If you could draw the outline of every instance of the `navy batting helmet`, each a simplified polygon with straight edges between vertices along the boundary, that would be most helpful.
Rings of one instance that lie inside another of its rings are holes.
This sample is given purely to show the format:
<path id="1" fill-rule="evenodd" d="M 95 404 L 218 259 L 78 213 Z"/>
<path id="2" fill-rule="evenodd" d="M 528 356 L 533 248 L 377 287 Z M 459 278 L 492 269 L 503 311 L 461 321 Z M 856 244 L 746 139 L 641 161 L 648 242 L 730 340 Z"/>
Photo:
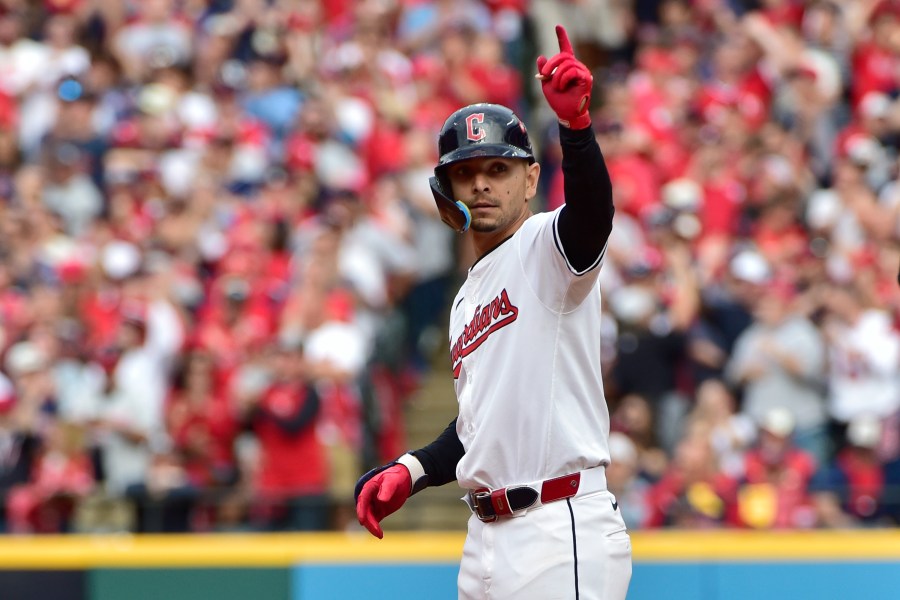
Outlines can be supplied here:
<path id="1" fill-rule="evenodd" d="M 447 167 L 459 161 L 477 157 L 498 157 L 526 159 L 530 164 L 535 162 L 534 154 L 525 125 L 511 109 L 497 104 L 481 103 L 467 106 L 456 111 L 445 121 L 438 138 L 439 161 L 434 170 L 435 176 L 430 179 L 433 194 L 443 220 L 454 229 L 461 232 L 468 228 L 471 218 L 465 205 L 453 199 L 452 190 L 446 174 Z"/>

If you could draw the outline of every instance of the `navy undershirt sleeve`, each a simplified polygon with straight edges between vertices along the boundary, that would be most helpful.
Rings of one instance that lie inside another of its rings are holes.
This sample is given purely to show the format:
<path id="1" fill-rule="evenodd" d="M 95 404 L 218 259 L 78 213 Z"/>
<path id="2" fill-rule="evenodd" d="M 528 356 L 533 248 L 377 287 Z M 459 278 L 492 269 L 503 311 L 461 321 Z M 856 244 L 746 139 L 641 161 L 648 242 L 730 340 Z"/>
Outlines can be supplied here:
<path id="1" fill-rule="evenodd" d="M 435 441 L 421 449 L 411 452 L 421 463 L 428 478 L 428 486 L 439 486 L 456 480 L 456 467 L 465 452 L 456 432 L 456 417 Z"/>
<path id="2" fill-rule="evenodd" d="M 562 152 L 565 204 L 558 218 L 557 228 L 560 242 L 570 264 L 579 272 L 588 269 L 597 263 L 603 252 L 612 229 L 614 210 L 611 179 L 606 165 L 592 128 L 572 130 L 560 125 L 560 141 Z"/>

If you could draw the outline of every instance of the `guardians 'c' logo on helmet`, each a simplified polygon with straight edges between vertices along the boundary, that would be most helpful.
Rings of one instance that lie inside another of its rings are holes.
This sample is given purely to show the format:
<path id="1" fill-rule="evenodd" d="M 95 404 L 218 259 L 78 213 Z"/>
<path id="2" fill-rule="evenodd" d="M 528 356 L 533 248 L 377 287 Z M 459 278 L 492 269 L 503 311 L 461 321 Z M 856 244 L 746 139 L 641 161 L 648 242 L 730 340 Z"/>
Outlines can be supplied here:
<path id="1" fill-rule="evenodd" d="M 482 127 L 485 119 L 484 113 L 474 113 L 466 116 L 467 134 L 467 139 L 471 141 L 478 141 L 483 139 L 486 137 L 486 133 Z"/>

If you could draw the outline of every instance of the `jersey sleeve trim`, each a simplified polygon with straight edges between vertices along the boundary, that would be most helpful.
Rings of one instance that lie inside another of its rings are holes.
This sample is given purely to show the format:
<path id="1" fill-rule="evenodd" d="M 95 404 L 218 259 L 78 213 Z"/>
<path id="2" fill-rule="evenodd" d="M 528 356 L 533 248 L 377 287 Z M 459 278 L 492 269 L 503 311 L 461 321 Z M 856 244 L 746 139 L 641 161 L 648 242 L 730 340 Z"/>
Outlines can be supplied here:
<path id="1" fill-rule="evenodd" d="M 577 270 L 570 262 L 561 243 L 558 230 L 558 222 L 560 213 L 558 209 L 554 215 L 552 227 L 554 244 L 557 250 L 564 260 L 569 271 L 576 276 L 582 276 L 601 265 L 604 260 L 609 241 L 608 239 L 596 259 L 587 267 L 581 270 Z"/>

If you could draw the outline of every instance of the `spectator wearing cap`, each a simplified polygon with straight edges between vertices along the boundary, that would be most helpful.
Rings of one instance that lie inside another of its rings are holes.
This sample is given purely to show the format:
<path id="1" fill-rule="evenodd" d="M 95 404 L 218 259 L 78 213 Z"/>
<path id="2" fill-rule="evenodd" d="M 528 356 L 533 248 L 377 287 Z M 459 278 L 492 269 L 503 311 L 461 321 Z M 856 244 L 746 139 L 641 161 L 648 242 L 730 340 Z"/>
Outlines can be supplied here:
<path id="1" fill-rule="evenodd" d="M 817 328 L 809 319 L 794 310 L 792 303 L 796 295 L 791 284 L 774 280 L 756 303 L 754 312 L 755 322 L 738 336 L 725 371 L 726 378 L 741 391 L 741 411 L 759 423 L 772 408 L 782 407 L 790 411 L 795 427 L 793 438 L 795 444 L 812 454 L 821 463 L 830 455 L 824 390 L 826 377 L 825 344 Z"/>
<path id="2" fill-rule="evenodd" d="M 795 426 L 795 421 L 791 411 L 785 407 L 775 406 L 766 411 L 758 424 L 759 432 L 756 444 L 746 453 L 743 477 L 738 480 L 736 522 L 740 526 L 759 529 L 810 528 L 816 525 L 815 511 L 809 491 L 810 482 L 817 468 L 815 457 L 794 445 L 792 438 Z"/>
<path id="3" fill-rule="evenodd" d="M 811 484 L 821 525 L 830 528 L 840 528 L 896 524 L 899 506 L 896 486 L 900 481 L 890 479 L 893 471 L 879 458 L 878 451 L 883 431 L 882 420 L 870 415 L 861 415 L 849 423 L 841 449 L 833 460 L 822 466 Z"/>

